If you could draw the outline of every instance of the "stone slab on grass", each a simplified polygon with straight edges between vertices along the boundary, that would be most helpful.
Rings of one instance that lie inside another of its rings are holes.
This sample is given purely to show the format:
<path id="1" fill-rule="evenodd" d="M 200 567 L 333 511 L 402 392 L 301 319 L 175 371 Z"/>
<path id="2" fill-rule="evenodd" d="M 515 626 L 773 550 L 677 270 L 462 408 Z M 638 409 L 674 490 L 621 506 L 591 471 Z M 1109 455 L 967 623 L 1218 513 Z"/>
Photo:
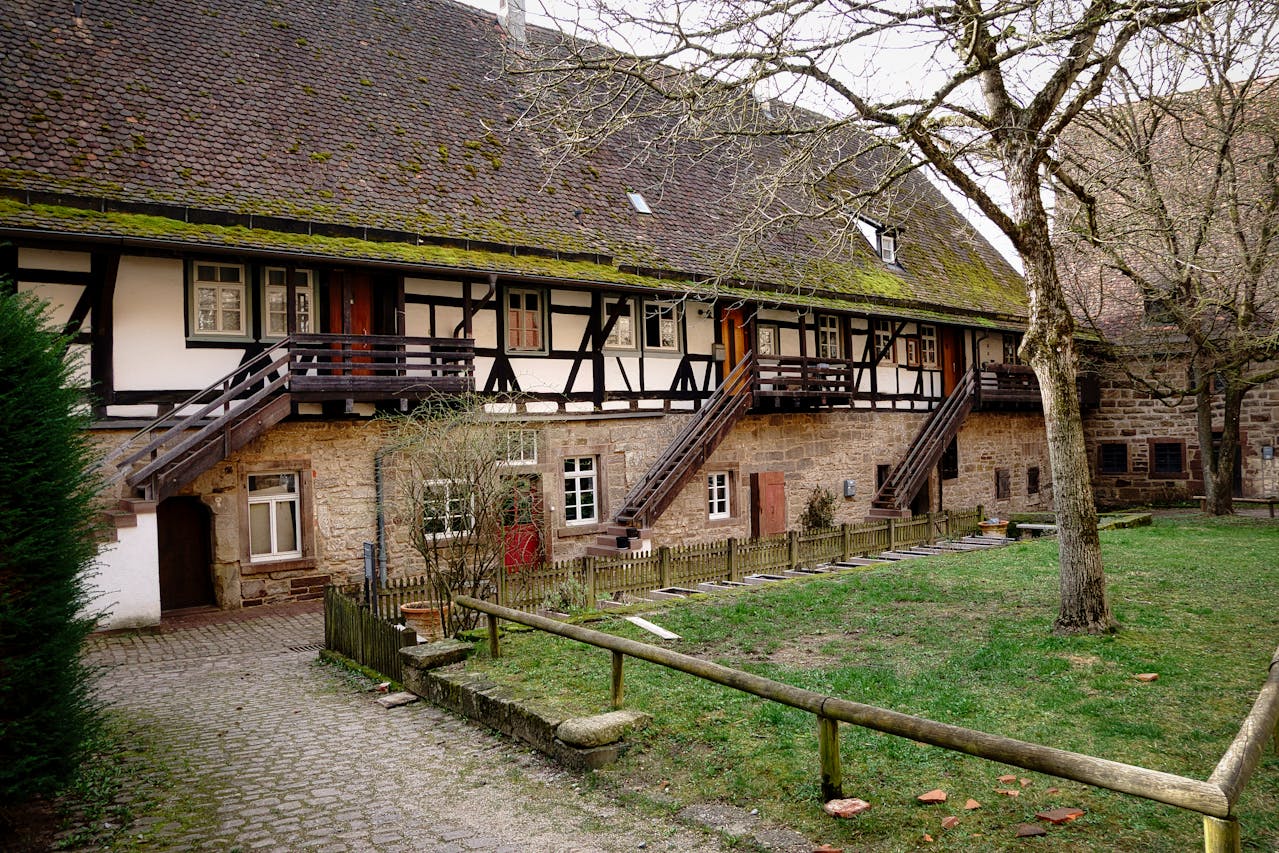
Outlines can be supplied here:
<path id="1" fill-rule="evenodd" d="M 556 736 L 569 746 L 589 748 L 608 745 L 622 740 L 628 732 L 645 727 L 652 719 L 650 715 L 641 712 L 628 710 L 619 710 L 611 712 L 587 717 L 570 718 L 561 723 L 556 729 Z"/>
<path id="2" fill-rule="evenodd" d="M 405 664 L 421 669 L 433 669 L 457 663 L 466 659 L 473 650 L 474 645 L 458 640 L 448 639 L 404 648 L 400 650 L 401 657 Z"/>

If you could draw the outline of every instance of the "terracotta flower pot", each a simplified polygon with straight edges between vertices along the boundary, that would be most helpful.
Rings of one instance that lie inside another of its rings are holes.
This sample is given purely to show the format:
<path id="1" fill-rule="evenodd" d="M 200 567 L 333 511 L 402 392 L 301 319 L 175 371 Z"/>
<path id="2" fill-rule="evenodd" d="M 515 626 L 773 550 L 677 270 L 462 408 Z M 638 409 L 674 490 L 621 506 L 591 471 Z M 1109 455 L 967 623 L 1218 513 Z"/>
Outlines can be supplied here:
<path id="1" fill-rule="evenodd" d="M 1006 520 L 990 520 L 979 522 L 979 526 L 982 536 L 991 537 L 1006 537 L 1009 522 Z"/>
<path id="2" fill-rule="evenodd" d="M 443 639 L 447 634 L 450 604 L 437 601 L 415 601 L 400 605 L 400 612 L 406 625 L 412 628 L 422 637 L 430 641 Z"/>

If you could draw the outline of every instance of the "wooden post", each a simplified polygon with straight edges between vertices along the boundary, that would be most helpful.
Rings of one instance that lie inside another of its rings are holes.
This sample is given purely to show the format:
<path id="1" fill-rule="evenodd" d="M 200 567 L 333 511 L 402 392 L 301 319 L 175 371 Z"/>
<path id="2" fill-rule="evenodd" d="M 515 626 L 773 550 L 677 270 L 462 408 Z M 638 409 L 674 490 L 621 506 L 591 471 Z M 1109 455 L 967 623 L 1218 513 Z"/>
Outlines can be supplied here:
<path id="1" fill-rule="evenodd" d="M 612 651 L 612 660 L 611 695 L 612 708 L 616 710 L 623 708 L 624 694 L 623 669 L 624 654 L 617 651 Z"/>
<path id="2" fill-rule="evenodd" d="M 659 571 L 660 587 L 664 589 L 671 587 L 670 572 L 670 551 L 668 546 L 660 546 L 658 551 L 659 557 Z"/>
<path id="3" fill-rule="evenodd" d="M 740 570 L 738 564 L 737 541 L 736 537 L 730 537 L 727 541 L 727 558 L 728 580 L 735 582 L 740 581 Z"/>
<path id="4" fill-rule="evenodd" d="M 500 657 L 499 633 L 498 628 L 498 618 L 491 614 L 486 614 L 488 626 L 490 653 L 492 658 L 496 659 Z"/>
<path id="5" fill-rule="evenodd" d="M 852 536 L 851 525 L 844 522 L 841 526 L 842 541 L 841 545 L 842 561 L 847 562 L 852 556 Z"/>
<path id="6" fill-rule="evenodd" d="M 891 517 L 887 519 L 888 527 L 888 550 L 895 550 L 896 546 L 896 525 L 897 519 Z"/>
<path id="7" fill-rule="evenodd" d="M 1220 819 L 1205 815 L 1203 819 L 1204 835 L 1204 847 L 1205 853 L 1241 853 L 1241 838 L 1239 825 L 1237 819 L 1233 818 Z"/>
<path id="8" fill-rule="evenodd" d="M 799 531 L 792 530 L 788 532 L 789 560 L 789 569 L 794 570 L 799 567 Z"/>
<path id="9" fill-rule="evenodd" d="M 507 590 L 507 570 L 505 566 L 498 566 L 496 570 L 497 576 L 496 595 L 497 593 L 497 603 L 502 606 L 510 606 Z"/>
<path id="10" fill-rule="evenodd" d="M 592 556 L 585 556 L 583 560 L 586 592 L 588 605 L 593 609 L 597 608 L 597 601 L 596 578 L 595 570 L 596 558 Z"/>
<path id="11" fill-rule="evenodd" d="M 821 789 L 823 801 L 842 798 L 842 774 L 838 720 L 818 714 L 819 757 L 821 769 Z"/>

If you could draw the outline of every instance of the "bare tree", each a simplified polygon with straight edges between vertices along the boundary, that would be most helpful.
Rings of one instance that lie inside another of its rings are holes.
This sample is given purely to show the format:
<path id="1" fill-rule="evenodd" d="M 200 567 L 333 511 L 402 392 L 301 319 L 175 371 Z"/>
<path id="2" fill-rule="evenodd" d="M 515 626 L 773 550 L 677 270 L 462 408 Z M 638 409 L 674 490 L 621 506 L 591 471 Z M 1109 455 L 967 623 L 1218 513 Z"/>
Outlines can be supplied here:
<path id="1" fill-rule="evenodd" d="M 507 460 L 523 458 L 524 445 L 538 438 L 525 422 L 493 416 L 478 396 L 428 400 L 411 413 L 394 419 L 388 448 L 384 456 L 393 485 L 395 525 L 421 557 L 437 601 L 445 605 L 457 594 L 491 599 L 496 592 L 510 549 L 526 551 L 529 545 L 540 543 L 542 520 L 540 486 L 513 470 Z M 452 607 L 448 614 L 449 634 L 476 626 L 478 612 Z M 520 554 L 521 559 L 539 559 L 541 554 Z"/>
<path id="2" fill-rule="evenodd" d="M 654 0 L 644 7 L 593 0 L 590 12 L 559 24 L 570 35 L 558 40 L 537 32 L 517 54 L 516 70 L 530 74 L 530 115 L 564 150 L 601 145 L 612 137 L 660 128 L 647 150 L 656 157 L 703 157 L 718 147 L 750 149 L 750 174 L 736 174 L 735 193 L 754 186 L 753 205 L 742 217 L 744 251 L 768 228 L 814 215 L 841 215 L 851 205 L 896 205 L 913 197 L 909 183 L 924 164 L 964 195 L 1009 238 L 1022 260 L 1029 294 L 1029 324 L 1021 352 L 1040 379 L 1060 531 L 1060 610 L 1055 624 L 1058 632 L 1109 631 L 1115 627 L 1107 596 L 1076 387 L 1076 326 L 1057 273 L 1043 194 L 1050 174 L 1060 168 L 1051 155 L 1056 138 L 1077 119 L 1146 34 L 1172 32 L 1193 18 L 1235 5 L 1204 0 L 981 0 L 824 3 L 788 0 Z M 750 108 L 759 94 L 777 93 L 812 110 Z M 628 39 L 625 52 L 598 46 L 609 33 Z M 1007 204 L 987 187 L 992 177 L 1008 188 Z"/>
<path id="3" fill-rule="evenodd" d="M 1114 75 L 1102 106 L 1084 114 L 1060 147 L 1073 203 L 1060 210 L 1063 277 L 1075 288 L 1080 313 L 1100 333 L 1111 359 L 1139 388 L 1171 404 L 1193 400 L 1209 513 L 1230 514 L 1241 408 L 1248 390 L 1279 376 L 1279 324 L 1279 87 L 1274 78 L 1279 55 L 1279 17 L 1273 7 L 1258 5 L 1192 22 L 1175 38 L 1150 42 L 1143 63 Z M 1213 432 L 1218 418 L 1221 426 L 1219 443 Z"/>

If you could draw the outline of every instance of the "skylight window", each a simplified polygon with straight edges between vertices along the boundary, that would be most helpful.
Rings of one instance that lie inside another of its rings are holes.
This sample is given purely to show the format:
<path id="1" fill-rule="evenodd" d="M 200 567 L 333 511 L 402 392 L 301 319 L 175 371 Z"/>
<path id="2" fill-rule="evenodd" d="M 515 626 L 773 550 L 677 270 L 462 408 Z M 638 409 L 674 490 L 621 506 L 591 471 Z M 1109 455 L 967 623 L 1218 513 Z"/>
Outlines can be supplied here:
<path id="1" fill-rule="evenodd" d="M 641 193 L 633 191 L 627 191 L 627 196 L 632 206 L 638 214 L 651 215 L 652 210 L 646 200 Z"/>

